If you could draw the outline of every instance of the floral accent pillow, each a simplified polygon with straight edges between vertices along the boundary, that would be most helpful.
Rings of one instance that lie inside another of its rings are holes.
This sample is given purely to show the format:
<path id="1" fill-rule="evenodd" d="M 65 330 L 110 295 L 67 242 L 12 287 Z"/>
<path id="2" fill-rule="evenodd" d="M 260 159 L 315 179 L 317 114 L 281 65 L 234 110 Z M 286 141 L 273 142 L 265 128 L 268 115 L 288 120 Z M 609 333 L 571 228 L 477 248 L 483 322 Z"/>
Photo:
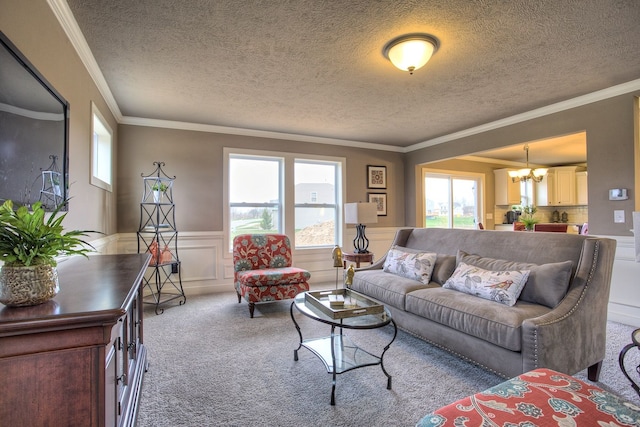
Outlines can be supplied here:
<path id="1" fill-rule="evenodd" d="M 514 305 L 523 289 L 530 272 L 529 270 L 493 271 L 483 269 L 479 267 L 460 262 L 452 275 L 444 284 L 442 288 L 452 289 L 482 298 L 490 300 L 510 306 Z"/>
<path id="2" fill-rule="evenodd" d="M 383 266 L 383 270 L 390 273 L 426 284 L 430 282 L 437 256 L 437 254 L 429 252 L 405 251 L 401 250 L 397 246 L 393 246 L 388 252 Z"/>

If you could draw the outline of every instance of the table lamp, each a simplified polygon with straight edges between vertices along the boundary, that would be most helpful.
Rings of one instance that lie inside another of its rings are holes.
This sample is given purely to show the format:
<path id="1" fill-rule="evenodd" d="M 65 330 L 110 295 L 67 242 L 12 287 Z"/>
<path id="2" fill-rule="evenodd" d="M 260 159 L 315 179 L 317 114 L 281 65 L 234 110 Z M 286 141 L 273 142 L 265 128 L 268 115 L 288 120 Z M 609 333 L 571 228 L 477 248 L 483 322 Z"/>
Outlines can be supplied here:
<path id="1" fill-rule="evenodd" d="M 353 242 L 354 244 L 354 253 L 368 253 L 369 240 L 366 238 L 365 231 L 366 224 L 377 223 L 378 219 L 377 212 L 377 203 L 368 203 L 358 202 L 356 203 L 349 203 L 345 204 L 345 220 L 346 224 L 356 224 L 356 236 Z"/>

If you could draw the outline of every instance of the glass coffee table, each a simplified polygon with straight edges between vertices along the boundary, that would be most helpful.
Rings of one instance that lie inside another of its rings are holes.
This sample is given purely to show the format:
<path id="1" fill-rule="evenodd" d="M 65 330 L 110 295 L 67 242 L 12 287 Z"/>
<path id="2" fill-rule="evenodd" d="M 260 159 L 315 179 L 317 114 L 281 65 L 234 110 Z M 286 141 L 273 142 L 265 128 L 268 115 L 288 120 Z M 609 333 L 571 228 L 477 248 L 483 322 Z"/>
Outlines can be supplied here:
<path id="1" fill-rule="evenodd" d="M 363 295 L 348 289 L 303 292 L 296 296 L 290 307 L 290 315 L 300 337 L 300 342 L 298 348 L 294 350 L 294 360 L 298 361 L 298 350 L 303 347 L 307 348 L 319 358 L 325 365 L 328 373 L 332 373 L 331 405 L 335 405 L 335 392 L 337 375 L 361 367 L 379 365 L 387 378 L 387 389 L 392 389 L 392 377 L 384 368 L 383 357 L 397 336 L 397 327 L 387 308 Z M 379 356 L 366 351 L 354 343 L 347 335 L 343 334 L 343 329 L 372 329 L 384 327 L 390 324 L 394 327 L 393 338 L 384 348 Z M 303 339 L 301 329 L 294 315 L 294 306 L 298 312 L 312 319 L 326 324 L 331 327 L 330 336 L 321 338 Z M 330 299 L 336 299 L 336 295 L 338 300 L 342 297 L 343 305 L 339 302 L 331 304 Z"/>

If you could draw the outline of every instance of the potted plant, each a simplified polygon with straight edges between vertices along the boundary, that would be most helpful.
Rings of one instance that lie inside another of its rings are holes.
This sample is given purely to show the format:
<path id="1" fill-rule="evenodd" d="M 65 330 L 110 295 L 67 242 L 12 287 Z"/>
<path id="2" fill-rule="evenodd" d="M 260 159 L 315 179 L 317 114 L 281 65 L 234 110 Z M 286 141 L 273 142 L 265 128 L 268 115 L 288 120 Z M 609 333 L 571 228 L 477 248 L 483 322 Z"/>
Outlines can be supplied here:
<path id="1" fill-rule="evenodd" d="M 161 195 L 166 191 L 168 187 L 165 183 L 160 181 L 156 181 L 153 185 L 152 187 L 154 198 L 154 203 L 159 203 L 161 199 Z"/>
<path id="2" fill-rule="evenodd" d="M 522 215 L 520 215 L 519 221 L 523 223 L 527 231 L 531 231 L 534 229 L 534 225 L 540 221 L 536 218 L 534 218 L 535 213 L 537 212 L 537 208 L 533 205 L 527 205 L 522 208 Z"/>
<path id="3" fill-rule="evenodd" d="M 10 306 L 24 306 L 40 304 L 54 297 L 59 290 L 56 268 L 57 264 L 56 257 L 63 255 L 81 255 L 85 256 L 95 248 L 80 238 L 87 236 L 88 231 L 73 230 L 65 233 L 62 224 L 67 213 L 60 214 L 60 210 L 64 204 L 60 204 L 47 220 L 41 202 L 36 202 L 32 207 L 32 211 L 23 205 L 14 211 L 12 200 L 7 200 L 0 208 L 0 260 L 4 263 L 0 271 L 0 302 Z"/>

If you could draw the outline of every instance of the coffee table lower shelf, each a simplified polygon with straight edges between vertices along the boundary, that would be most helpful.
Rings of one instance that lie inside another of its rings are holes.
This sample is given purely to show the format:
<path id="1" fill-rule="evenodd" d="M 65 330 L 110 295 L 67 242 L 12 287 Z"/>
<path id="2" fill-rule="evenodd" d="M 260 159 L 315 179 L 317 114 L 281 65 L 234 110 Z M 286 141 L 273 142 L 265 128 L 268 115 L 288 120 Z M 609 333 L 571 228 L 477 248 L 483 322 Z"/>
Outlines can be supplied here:
<path id="1" fill-rule="evenodd" d="M 312 352 L 324 363 L 328 373 L 333 373 L 334 371 L 339 374 L 361 367 L 368 366 L 374 366 L 380 364 L 382 359 L 360 348 L 346 335 L 338 334 L 334 337 L 328 337 L 304 340 L 301 345 Z M 331 351 L 331 346 L 332 339 L 335 356 L 335 361 Z M 391 376 L 387 381 L 391 382 Z M 297 355 L 294 356 L 297 361 Z M 391 388 L 389 383 L 389 389 Z"/>
<path id="2" fill-rule="evenodd" d="M 385 370 L 383 358 L 386 352 L 394 341 L 397 335 L 397 327 L 386 307 L 382 314 L 366 315 L 344 319 L 332 319 L 311 305 L 307 305 L 304 294 L 299 294 L 291 305 L 290 314 L 300 338 L 299 345 L 294 351 L 294 361 L 298 361 L 298 351 L 303 347 L 307 348 L 323 362 L 328 373 L 332 374 L 331 405 L 335 405 L 336 375 L 362 367 L 379 365 L 387 379 L 387 389 L 392 389 L 392 376 Z M 384 348 L 379 356 L 371 353 L 358 346 L 353 340 L 343 333 L 343 329 L 374 329 L 382 327 L 391 324 L 394 330 L 391 340 Z M 329 325 L 331 329 L 330 336 L 320 338 L 304 339 L 299 325 L 294 316 L 294 306 L 301 313 L 313 319 Z"/>

